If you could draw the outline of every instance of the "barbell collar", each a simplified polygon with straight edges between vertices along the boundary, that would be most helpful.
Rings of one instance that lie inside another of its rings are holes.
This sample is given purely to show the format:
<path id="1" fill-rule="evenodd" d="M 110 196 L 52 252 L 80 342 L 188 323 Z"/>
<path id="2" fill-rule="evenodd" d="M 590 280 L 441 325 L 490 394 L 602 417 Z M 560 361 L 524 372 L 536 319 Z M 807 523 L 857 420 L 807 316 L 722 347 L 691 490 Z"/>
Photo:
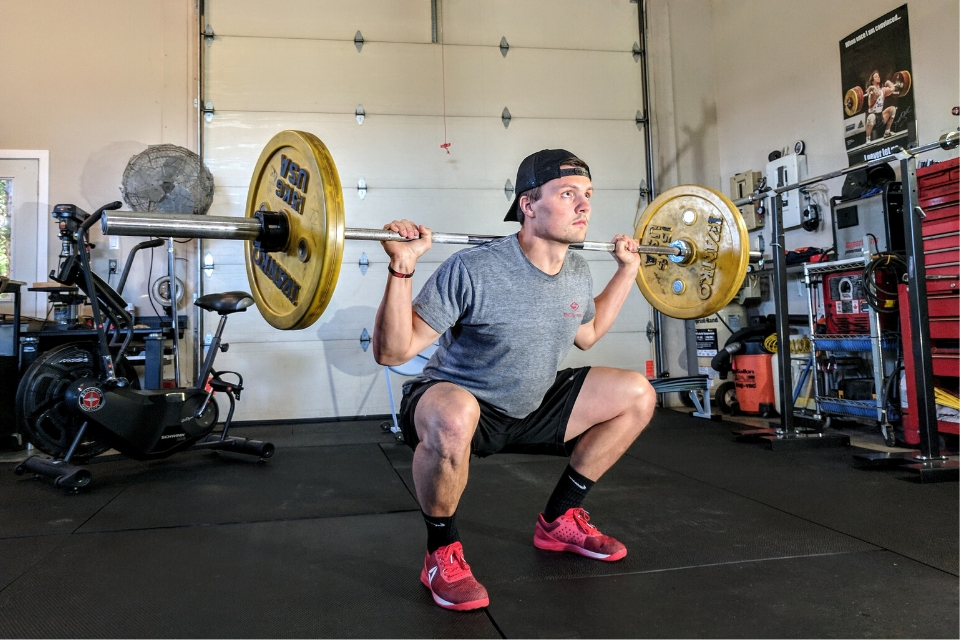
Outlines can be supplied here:
<path id="1" fill-rule="evenodd" d="M 260 233 L 253 243 L 257 250 L 267 253 L 286 250 L 289 242 L 290 227 L 287 215 L 281 212 L 274 212 L 262 210 L 254 213 L 254 218 L 260 223 Z"/>

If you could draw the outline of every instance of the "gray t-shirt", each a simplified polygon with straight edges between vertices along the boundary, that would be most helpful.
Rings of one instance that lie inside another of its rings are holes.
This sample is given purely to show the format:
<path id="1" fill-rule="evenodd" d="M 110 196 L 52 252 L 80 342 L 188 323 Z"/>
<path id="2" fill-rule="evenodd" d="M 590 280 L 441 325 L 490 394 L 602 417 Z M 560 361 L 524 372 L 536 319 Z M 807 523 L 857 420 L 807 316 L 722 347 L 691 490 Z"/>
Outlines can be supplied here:
<path id="1" fill-rule="evenodd" d="M 531 264 L 521 249 L 516 234 L 484 244 L 465 249 L 448 258 L 427 281 L 413 303 L 414 309 L 427 324 L 442 334 L 438 349 L 426 365 L 420 379 L 447 381 L 458 385 L 512 417 L 524 417 L 537 408 L 555 379 L 559 365 L 571 348 L 579 326 L 591 320 L 595 313 L 591 276 L 587 262 L 573 251 L 568 252 L 561 270 L 556 276 L 546 274 Z"/>

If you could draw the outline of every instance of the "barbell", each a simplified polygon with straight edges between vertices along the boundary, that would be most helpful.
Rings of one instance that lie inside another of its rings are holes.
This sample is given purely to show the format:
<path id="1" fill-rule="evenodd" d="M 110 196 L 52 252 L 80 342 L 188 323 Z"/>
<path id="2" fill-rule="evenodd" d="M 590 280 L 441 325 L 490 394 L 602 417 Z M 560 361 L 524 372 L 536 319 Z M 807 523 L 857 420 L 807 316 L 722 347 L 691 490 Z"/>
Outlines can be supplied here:
<path id="1" fill-rule="evenodd" d="M 100 226 L 105 235 L 170 237 L 244 240 L 246 269 L 252 295 L 262 316 L 271 326 L 283 330 L 306 329 L 322 315 L 333 294 L 341 267 L 344 240 L 404 241 L 401 235 L 381 229 L 345 228 L 343 192 L 336 167 L 328 149 L 313 133 L 289 130 L 276 134 L 262 150 L 251 179 L 244 217 L 220 217 L 119 211 L 104 213 Z M 640 243 L 638 252 L 644 254 L 636 281 L 643 296 L 658 310 L 672 317 L 686 319 L 709 316 L 723 308 L 735 297 L 747 273 L 749 262 L 760 260 L 760 254 L 748 250 L 748 232 L 735 204 L 720 192 L 698 185 L 684 185 L 667 190 L 648 204 L 640 218 L 633 235 Z M 442 244 L 481 244 L 500 237 L 434 232 L 432 242 Z M 575 250 L 614 251 L 614 243 L 585 242 L 571 245 Z"/>

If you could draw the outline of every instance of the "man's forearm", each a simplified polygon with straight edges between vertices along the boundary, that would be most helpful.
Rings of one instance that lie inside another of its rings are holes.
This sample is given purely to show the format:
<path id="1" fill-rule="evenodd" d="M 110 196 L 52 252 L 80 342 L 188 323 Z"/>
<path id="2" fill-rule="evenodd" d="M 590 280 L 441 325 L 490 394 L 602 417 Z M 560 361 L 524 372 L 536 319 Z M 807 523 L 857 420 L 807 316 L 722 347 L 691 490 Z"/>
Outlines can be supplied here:
<path id="1" fill-rule="evenodd" d="M 406 356 L 413 338 L 412 278 L 402 278 L 389 274 L 387 281 L 385 291 L 377 313 L 372 341 L 374 359 L 380 364 L 389 366 L 402 363 L 409 359 Z M 399 273 L 412 273 L 416 264 L 393 264 L 391 261 L 390 268 Z"/>

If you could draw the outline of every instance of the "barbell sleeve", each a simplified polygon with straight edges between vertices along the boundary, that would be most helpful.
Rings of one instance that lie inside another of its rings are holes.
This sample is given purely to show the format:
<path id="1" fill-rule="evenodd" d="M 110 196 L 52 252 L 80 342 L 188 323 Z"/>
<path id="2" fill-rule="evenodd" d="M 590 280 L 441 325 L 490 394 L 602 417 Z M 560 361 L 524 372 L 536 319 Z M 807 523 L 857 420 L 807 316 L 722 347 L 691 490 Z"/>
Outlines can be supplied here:
<path id="1" fill-rule="evenodd" d="M 251 241 L 257 240 L 261 233 L 261 224 L 256 218 L 234 217 L 200 216 L 189 214 L 173 214 L 145 212 L 116 211 L 118 212 L 105 212 L 101 220 L 101 230 L 104 235 L 135 236 L 146 236 L 184 238 L 220 239 Z"/>
<path id="2" fill-rule="evenodd" d="M 262 223 L 255 218 L 236 217 L 197 216 L 190 214 L 177 214 L 118 211 L 104 213 L 101 222 L 101 229 L 104 235 L 192 238 L 256 241 L 262 236 Z M 452 244 L 477 245 L 499 239 L 503 236 L 446 233 L 434 232 L 431 241 L 437 244 Z M 380 229 L 344 228 L 344 239 L 376 241 L 408 241 L 395 232 Z M 683 257 L 685 251 L 674 246 L 639 245 L 637 253 Z M 611 252 L 615 251 L 615 243 L 587 241 L 571 244 L 571 248 L 579 250 Z M 751 251 L 750 262 L 758 262 L 761 258 L 761 253 Z"/>

